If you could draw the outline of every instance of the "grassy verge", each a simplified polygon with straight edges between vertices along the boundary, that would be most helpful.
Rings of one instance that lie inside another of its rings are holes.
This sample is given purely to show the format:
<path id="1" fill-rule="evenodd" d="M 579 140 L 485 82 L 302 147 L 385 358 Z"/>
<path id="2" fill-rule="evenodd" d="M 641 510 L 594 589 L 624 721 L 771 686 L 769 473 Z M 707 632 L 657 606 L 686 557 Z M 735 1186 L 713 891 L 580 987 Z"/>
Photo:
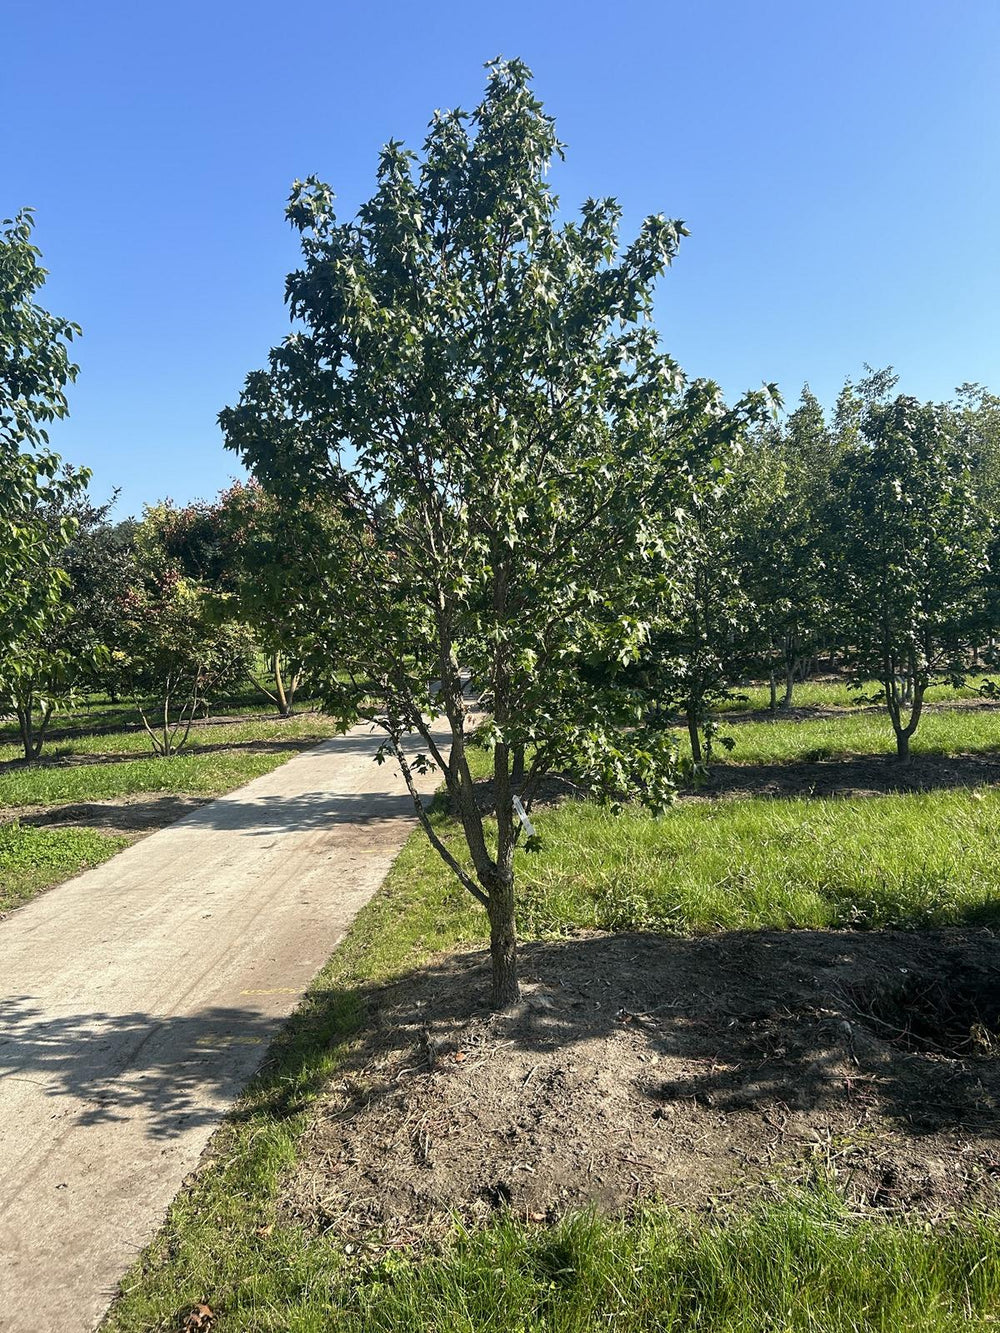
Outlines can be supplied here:
<path id="1" fill-rule="evenodd" d="M 800 721 L 782 720 L 779 713 L 774 720 L 723 724 L 723 733 L 732 736 L 736 743 L 730 757 L 736 763 L 781 763 L 839 758 L 854 755 L 895 755 L 895 742 L 887 713 L 854 711 L 837 717 Z M 914 756 L 927 755 L 979 754 L 1000 750 L 1000 711 L 954 708 L 924 713 L 911 743 Z"/>
<path id="2" fill-rule="evenodd" d="M 859 693 L 870 696 L 880 689 L 878 682 L 867 681 L 860 691 L 843 680 L 820 679 L 795 683 L 792 705 L 795 708 L 826 707 L 849 708 L 856 707 Z M 955 687 L 947 683 L 931 685 L 925 695 L 927 703 L 942 702 L 979 697 L 979 686 L 988 679 L 996 679 L 1000 672 L 974 673 L 968 677 L 965 686 Z M 760 682 L 755 682 L 734 688 L 739 697 L 726 703 L 720 711 L 736 711 L 746 709 L 767 709 L 770 703 L 769 686 Z M 779 682 L 778 699 L 784 699 L 784 686 Z"/>
<path id="3" fill-rule="evenodd" d="M 679 805 L 659 818 L 635 809 L 616 816 L 601 807 L 573 802 L 539 817 L 543 850 L 522 858 L 522 924 L 541 934 L 584 925 L 608 929 L 643 928 L 691 931 L 800 927 L 915 926 L 1000 923 L 1000 796 L 995 792 L 937 791 L 928 793 L 836 800 L 743 800 Z"/>
<path id="4" fill-rule="evenodd" d="M 275 769 L 295 753 L 336 733 L 332 720 L 317 713 L 301 714 L 285 720 L 257 714 L 230 721 L 199 726 L 192 731 L 189 746 L 169 759 L 150 755 L 146 732 L 127 727 L 123 705 L 114 710 L 102 702 L 79 712 L 80 732 L 54 740 L 39 763 L 18 762 L 19 750 L 10 743 L 10 726 L 0 733 L 0 911 L 6 911 L 56 883 L 111 856 L 130 841 L 126 838 L 108 836 L 86 828 L 41 829 L 2 821 L 5 810 L 110 801 L 146 795 L 218 796 Z M 109 716 L 117 716 L 119 731 L 106 731 Z"/>
<path id="5" fill-rule="evenodd" d="M 536 815 L 542 848 L 519 856 L 519 925 L 528 936 L 545 937 L 583 928 L 692 933 L 726 930 L 805 928 L 917 928 L 967 924 L 1000 926 L 1000 791 L 949 790 L 847 799 L 747 799 L 679 804 L 660 817 L 634 807 L 619 814 L 587 802 L 571 801 Z M 407 847 L 407 871 L 444 892 L 449 876 L 430 844 L 414 838 Z M 458 827 L 442 817 L 440 831 L 457 856 L 463 850 Z"/>
<path id="6" fill-rule="evenodd" d="M 54 829 L 23 827 L 16 822 L 0 827 L 0 916 L 54 884 L 106 860 L 128 844 L 128 839 L 85 829 Z"/>
<path id="7" fill-rule="evenodd" d="M 123 1284 L 123 1296 L 108 1318 L 106 1333 L 177 1329 L 185 1309 L 204 1299 L 217 1311 L 219 1333 L 317 1333 L 321 1330 L 482 1330 L 566 1333 L 612 1327 L 618 1333 L 681 1330 L 855 1333 L 993 1328 L 1000 1313 L 1000 1243 L 995 1218 L 982 1218 L 935 1228 L 854 1215 L 823 1185 L 753 1211 L 695 1219 L 653 1208 L 623 1222 L 576 1216 L 548 1229 L 506 1217 L 484 1232 L 462 1233 L 435 1254 L 352 1255 L 279 1219 L 282 1174 L 293 1164 L 310 1105 L 332 1076 L 365 1022 L 364 990 L 416 967 L 442 949 L 483 936 L 483 913 L 449 880 L 421 838 L 415 836 L 314 986 L 236 1116 L 218 1137 L 213 1163 L 172 1207 L 166 1228 Z M 855 844 L 865 802 L 835 802 L 845 821 L 822 826 L 823 809 L 805 802 L 732 803 L 673 811 L 661 821 L 630 813 L 618 820 L 594 808 L 570 804 L 539 819 L 548 850 L 523 859 L 529 934 L 594 919 L 595 903 L 613 904 L 620 925 L 639 924 L 670 885 L 672 929 L 789 923 L 789 894 L 802 893 L 802 915 L 823 908 L 833 852 L 850 829 L 852 860 L 859 863 L 886 843 L 885 827 L 895 827 L 900 882 L 888 885 L 880 909 L 927 918 L 902 869 L 918 874 L 932 844 L 913 846 L 907 840 L 919 825 L 954 816 L 918 797 L 873 799 L 864 853 Z M 984 867 L 996 849 L 998 807 L 969 802 L 965 838 L 993 840 L 976 863 Z M 757 862 L 786 896 L 776 903 L 731 872 L 760 843 Z M 963 887 L 956 871 L 956 891 L 981 904 L 990 895 Z M 701 874 L 701 889 L 687 887 L 691 874 Z"/>

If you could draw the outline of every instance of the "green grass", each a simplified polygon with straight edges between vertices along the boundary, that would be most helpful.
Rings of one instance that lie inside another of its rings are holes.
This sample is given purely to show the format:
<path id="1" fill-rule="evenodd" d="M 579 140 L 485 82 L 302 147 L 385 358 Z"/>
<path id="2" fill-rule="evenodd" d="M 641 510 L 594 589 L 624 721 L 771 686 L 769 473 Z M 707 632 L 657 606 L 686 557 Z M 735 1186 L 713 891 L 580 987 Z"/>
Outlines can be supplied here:
<path id="1" fill-rule="evenodd" d="M 126 728 L 127 707 L 98 699 L 79 711 L 80 733 L 51 743 L 40 763 L 24 764 L 15 745 L 0 745 L 0 812 L 23 806 L 50 807 L 146 795 L 220 795 L 275 769 L 297 751 L 336 733 L 331 718 L 303 713 L 284 720 L 256 712 L 233 722 L 203 725 L 192 730 L 189 746 L 170 758 L 151 756 L 145 731 Z M 82 828 L 45 829 L 14 824 L 0 824 L 0 914 L 28 900 L 38 892 L 109 857 L 130 841 Z M 103 730 L 116 716 L 121 729 L 110 733 Z M 2 734 L 9 740 L 12 731 L 8 723 Z"/>
<path id="2" fill-rule="evenodd" d="M 735 1333 L 822 1330 L 839 1333 L 995 1328 L 1000 1290 L 1000 1238 L 985 1218 L 965 1227 L 951 1225 L 934 1234 L 890 1222 L 850 1218 L 833 1197 L 801 1196 L 739 1216 L 685 1222 L 663 1211 L 647 1210 L 627 1222 L 609 1222 L 586 1216 L 568 1220 L 550 1230 L 529 1229 L 510 1219 L 457 1241 L 429 1262 L 391 1257 L 354 1278 L 334 1277 L 324 1324 L 317 1300 L 294 1308 L 285 1328 L 300 1333 L 331 1327 L 367 1333 L 447 1329 L 462 1333 L 515 1330 L 571 1333 L 610 1328 L 617 1333 Z"/>
<path id="3" fill-rule="evenodd" d="M 176 1329 L 189 1306 L 206 1299 L 218 1313 L 217 1333 L 289 1333 L 476 1330 L 566 1333 L 574 1331 L 760 1333 L 884 1333 L 993 1328 L 1000 1313 L 1000 1217 L 937 1226 L 853 1216 L 823 1183 L 759 1209 L 694 1219 L 657 1207 L 624 1221 L 577 1216 L 549 1229 L 505 1218 L 487 1230 L 466 1235 L 460 1228 L 441 1250 L 360 1259 L 279 1218 L 283 1174 L 293 1166 L 311 1104 L 337 1070 L 364 1022 L 366 989 L 419 966 L 444 948 L 483 937 L 484 914 L 442 871 L 420 836 L 412 837 L 381 891 L 362 913 L 274 1049 L 264 1071 L 216 1143 L 217 1154 L 193 1188 L 174 1202 L 165 1229 L 125 1281 L 105 1333 L 149 1333 Z M 534 930 L 594 919 L 596 903 L 615 904 L 623 925 L 642 915 L 632 903 L 662 902 L 656 866 L 694 836 L 688 861 L 668 872 L 675 903 L 685 896 L 688 875 L 702 866 L 705 901 L 724 905 L 735 924 L 787 924 L 788 910 L 749 893 L 746 879 L 720 884 L 741 849 L 767 830 L 762 860 L 770 855 L 777 884 L 788 854 L 804 844 L 814 880 L 837 835 L 821 816 L 839 807 L 856 825 L 862 803 L 748 802 L 674 810 L 661 820 L 570 805 L 539 817 L 548 850 L 522 858 Z M 917 797 L 872 799 L 865 855 L 876 845 L 880 810 L 895 833 L 900 867 L 904 834 L 935 809 L 907 804 Z M 993 840 L 979 851 L 978 867 L 996 850 L 998 807 L 971 802 L 935 813 L 965 818 L 963 838 Z M 722 925 L 692 892 L 671 928 Z M 708 855 L 729 821 L 735 821 L 723 858 Z M 782 816 L 769 825 L 757 824 L 750 807 Z M 930 841 L 909 858 L 916 868 Z M 914 902 L 907 889 L 896 906 Z M 602 885 L 587 887 L 598 870 Z"/>
<path id="4" fill-rule="evenodd" d="M 895 741 L 887 712 L 880 710 L 847 712 L 837 717 L 798 721 L 781 719 L 780 714 L 772 721 L 722 723 L 722 733 L 734 738 L 735 746 L 728 756 L 718 747 L 716 754 L 728 762 L 747 763 L 772 763 L 839 758 L 851 755 L 895 755 Z M 982 754 L 1000 750 L 1000 711 L 956 708 L 924 712 L 911 744 L 912 755 Z M 682 746 L 687 746 L 686 737 L 681 736 Z"/>
<path id="5" fill-rule="evenodd" d="M 739 800 L 681 804 L 659 817 L 634 809 L 617 816 L 600 807 L 574 802 L 539 816 L 542 851 L 522 857 L 521 921 L 530 931 L 546 933 L 585 925 L 614 930 L 633 927 L 686 932 L 766 928 L 926 926 L 971 922 L 1000 924 L 1000 794 L 948 791 L 852 799 Z"/>
<path id="6" fill-rule="evenodd" d="M 858 690 L 842 680 L 808 680 L 795 683 L 792 704 L 793 708 L 824 707 L 851 708 L 857 707 Z M 965 685 L 957 688 L 949 684 L 935 684 L 928 689 L 926 699 L 928 703 L 953 701 L 957 699 L 976 698 L 979 694 L 979 686 L 986 680 L 1000 677 L 999 672 L 970 674 Z M 735 688 L 739 697 L 721 706 L 720 711 L 737 711 L 749 709 L 768 709 L 770 701 L 769 687 L 766 683 L 755 682 Z M 880 688 L 877 682 L 867 682 L 860 692 L 869 696 Z M 778 699 L 782 700 L 784 696 L 783 683 L 779 682 Z"/>
<path id="7" fill-rule="evenodd" d="M 70 802 L 103 800 L 144 793 L 217 795 L 274 769 L 290 757 L 292 749 L 253 750 L 253 744 L 294 743 L 303 747 L 335 734 L 331 720 L 316 713 L 283 720 L 272 718 L 204 726 L 194 730 L 188 747 L 168 758 L 149 755 L 146 734 L 132 731 L 101 735 L 86 735 L 53 747 L 49 758 L 38 764 L 0 766 L 0 808 L 21 805 L 53 805 Z M 57 759 L 109 755 L 108 762 L 61 763 Z"/>
<path id="8" fill-rule="evenodd" d="M 367 1264 L 348 1266 L 325 1244 L 284 1230 L 259 1240 L 252 1253 L 232 1253 L 229 1267 L 242 1269 L 242 1276 L 213 1297 L 219 1332 L 288 1333 L 445 1333 L 590 1333 L 603 1329 L 632 1333 L 941 1333 L 996 1328 L 1000 1303 L 1000 1219 L 988 1217 L 929 1230 L 891 1221 L 851 1217 L 834 1198 L 801 1194 L 746 1214 L 695 1221 L 650 1208 L 623 1223 L 578 1215 L 549 1228 L 528 1227 L 510 1217 L 473 1234 L 460 1233 L 434 1256 L 392 1255 Z M 162 1302 L 125 1301 L 108 1326 L 111 1330 L 179 1329 L 177 1291 Z"/>
<path id="9" fill-rule="evenodd" d="M 309 740 L 335 734 L 332 720 L 317 713 L 299 713 L 287 719 L 280 719 L 272 714 L 246 716 L 234 721 L 201 723 L 192 728 L 188 741 L 179 754 L 183 755 L 221 746 L 249 745 L 255 741 Z M 151 741 L 144 729 L 124 725 L 118 730 L 86 729 L 72 736 L 58 736 L 45 744 L 41 761 L 47 762 L 79 756 L 110 755 L 152 755 Z M 11 743 L 0 745 L 0 763 L 20 760 L 20 747 Z"/>
<path id="10" fill-rule="evenodd" d="M 54 829 L 23 826 L 16 822 L 0 826 L 0 915 L 25 902 L 42 890 L 107 859 L 128 844 L 128 838 L 103 834 L 89 829 Z"/>

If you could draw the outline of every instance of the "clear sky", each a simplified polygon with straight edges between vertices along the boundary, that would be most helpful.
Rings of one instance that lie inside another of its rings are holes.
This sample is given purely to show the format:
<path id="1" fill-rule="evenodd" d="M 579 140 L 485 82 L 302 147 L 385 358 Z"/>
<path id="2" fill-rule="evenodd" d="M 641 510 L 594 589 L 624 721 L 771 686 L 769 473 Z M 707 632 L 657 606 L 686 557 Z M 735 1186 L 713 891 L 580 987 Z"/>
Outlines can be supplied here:
<path id="1" fill-rule="evenodd" d="M 979 380 L 1000 391 L 1000 2 L 991 0 L 523 0 L 342 3 L 338 0 L 127 0 L 0 0 L 0 217 L 32 204 L 49 279 L 43 304 L 83 325 L 71 419 L 52 433 L 65 457 L 93 467 L 95 496 L 122 486 L 121 516 L 161 497 L 211 496 L 238 468 L 222 447 L 215 417 L 286 329 L 282 284 L 298 253 L 282 212 L 292 179 L 314 173 L 331 183 L 346 217 L 372 192 L 378 149 L 391 136 L 418 147 L 433 108 L 475 104 L 483 87 L 482 63 L 498 54 L 526 59 L 568 152 L 553 178 L 567 212 L 589 194 L 619 196 L 630 231 L 651 211 L 685 219 L 692 233 L 659 290 L 657 321 L 665 345 L 689 373 L 715 377 L 729 395 L 772 379 L 792 401 L 806 379 L 826 403 L 863 362 L 896 365 L 904 390 L 926 398 L 946 398 L 961 380 Z"/>

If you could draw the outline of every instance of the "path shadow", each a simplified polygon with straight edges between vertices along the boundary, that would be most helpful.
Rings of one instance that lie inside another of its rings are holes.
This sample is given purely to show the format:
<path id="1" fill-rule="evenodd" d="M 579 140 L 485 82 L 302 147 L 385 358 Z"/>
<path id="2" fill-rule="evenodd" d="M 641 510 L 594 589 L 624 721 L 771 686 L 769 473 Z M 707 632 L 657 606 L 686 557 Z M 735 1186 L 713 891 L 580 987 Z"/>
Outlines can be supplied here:
<path id="1" fill-rule="evenodd" d="M 186 826 L 193 829 L 204 828 L 234 832 L 248 837 L 271 838 L 277 835 L 353 825 L 371 828 L 414 822 L 414 806 L 409 794 L 337 793 L 317 790 L 290 796 L 246 796 L 234 794 L 216 800 L 185 817 Z"/>
<path id="2" fill-rule="evenodd" d="M 72 1111 L 77 1123 L 84 1126 L 126 1120 L 139 1111 L 146 1119 L 151 1137 L 170 1138 L 194 1125 L 213 1124 L 258 1065 L 281 1022 L 249 1009 L 213 1007 L 185 1017 L 161 1018 L 136 1010 L 117 1014 L 103 1011 L 54 1014 L 44 1012 L 29 995 L 0 999 L 0 1107 L 6 1084 L 32 1083 L 51 1104 L 48 1115 L 62 1116 L 61 1099 L 78 1099 L 83 1105 Z"/>

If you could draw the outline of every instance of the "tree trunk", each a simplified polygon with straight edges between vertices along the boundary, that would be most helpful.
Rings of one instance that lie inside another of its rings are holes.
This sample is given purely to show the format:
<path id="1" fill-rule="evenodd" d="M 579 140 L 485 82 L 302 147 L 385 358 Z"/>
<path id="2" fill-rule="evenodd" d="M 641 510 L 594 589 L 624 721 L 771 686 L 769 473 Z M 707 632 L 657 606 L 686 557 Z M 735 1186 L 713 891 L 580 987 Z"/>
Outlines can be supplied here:
<path id="1" fill-rule="evenodd" d="M 795 651 L 795 641 L 791 635 L 786 635 L 784 642 L 785 688 L 784 698 L 781 706 L 786 709 L 792 706 L 795 678 L 795 670 L 797 662 Z"/>
<path id="2" fill-rule="evenodd" d="M 908 729 L 896 730 L 897 762 L 908 762 L 910 755 L 909 747 L 910 735 Z"/>
<path id="3" fill-rule="evenodd" d="M 525 746 L 517 745 L 512 748 L 511 779 L 512 788 L 519 789 L 523 786 L 525 779 Z"/>
<path id="4" fill-rule="evenodd" d="M 492 968 L 491 1005 L 498 1010 L 506 1009 L 517 1003 L 520 997 L 517 966 L 516 926 L 512 877 L 498 875 L 491 885 L 487 910 L 490 923 L 490 944 Z"/>
<path id="5" fill-rule="evenodd" d="M 22 745 L 25 760 L 30 761 L 38 757 L 38 753 L 35 744 L 33 728 L 33 717 L 30 707 L 26 709 L 18 705 L 17 714 Z"/>
<path id="6" fill-rule="evenodd" d="M 275 654 L 273 661 L 273 673 L 275 685 L 275 692 L 280 716 L 284 718 L 290 715 L 290 703 L 287 697 L 281 670 L 280 655 Z"/>
<path id="7" fill-rule="evenodd" d="M 700 765 L 702 761 L 702 752 L 700 732 L 697 712 L 692 706 L 687 709 L 687 723 L 693 762 Z"/>
<path id="8" fill-rule="evenodd" d="M 769 689 L 770 693 L 769 704 L 769 708 L 771 712 L 777 711 L 777 684 L 776 673 L 772 664 L 769 675 Z"/>
<path id="9" fill-rule="evenodd" d="M 785 691 L 784 697 L 782 703 L 782 708 L 788 709 L 792 706 L 793 700 L 795 677 L 795 666 L 794 661 L 790 664 L 786 664 Z"/>

